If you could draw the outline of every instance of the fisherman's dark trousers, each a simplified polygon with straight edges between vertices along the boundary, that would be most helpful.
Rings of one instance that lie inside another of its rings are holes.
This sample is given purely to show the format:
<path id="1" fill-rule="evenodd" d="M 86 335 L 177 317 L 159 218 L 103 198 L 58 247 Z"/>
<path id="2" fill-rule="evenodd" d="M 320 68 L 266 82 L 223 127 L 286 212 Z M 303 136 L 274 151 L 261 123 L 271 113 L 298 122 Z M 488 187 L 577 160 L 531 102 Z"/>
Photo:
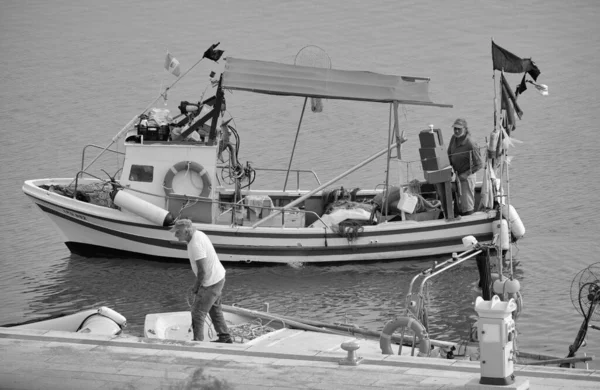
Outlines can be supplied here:
<path id="1" fill-rule="evenodd" d="M 225 277 L 222 280 L 210 286 L 201 286 L 198 291 L 191 309 L 193 340 L 200 341 L 204 341 L 204 323 L 208 312 L 213 326 L 219 338 L 226 338 L 230 337 L 226 323 L 222 312 L 221 299 L 222 290 L 225 282 Z"/>

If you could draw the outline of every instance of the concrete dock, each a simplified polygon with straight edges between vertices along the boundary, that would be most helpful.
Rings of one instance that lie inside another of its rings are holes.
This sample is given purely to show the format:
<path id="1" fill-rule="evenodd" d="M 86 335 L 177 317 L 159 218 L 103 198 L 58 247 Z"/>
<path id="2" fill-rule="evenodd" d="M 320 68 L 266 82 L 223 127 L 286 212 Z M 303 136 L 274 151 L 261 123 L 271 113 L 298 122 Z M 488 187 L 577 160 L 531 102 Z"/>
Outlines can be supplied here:
<path id="1" fill-rule="evenodd" d="M 517 365 L 514 370 L 517 380 L 512 387 L 484 386 L 478 385 L 480 370 L 478 362 L 377 354 L 359 349 L 357 355 L 364 358 L 358 366 L 340 365 L 340 360 L 346 359 L 346 352 L 340 349 L 323 351 L 292 351 L 253 345 L 158 341 L 130 336 L 99 336 L 66 332 L 1 328 L 0 333 L 0 389 L 245 389 L 349 389 L 488 389 L 517 388 L 516 384 L 528 384 L 530 389 L 564 390 L 581 389 L 600 389 L 600 371 Z"/>

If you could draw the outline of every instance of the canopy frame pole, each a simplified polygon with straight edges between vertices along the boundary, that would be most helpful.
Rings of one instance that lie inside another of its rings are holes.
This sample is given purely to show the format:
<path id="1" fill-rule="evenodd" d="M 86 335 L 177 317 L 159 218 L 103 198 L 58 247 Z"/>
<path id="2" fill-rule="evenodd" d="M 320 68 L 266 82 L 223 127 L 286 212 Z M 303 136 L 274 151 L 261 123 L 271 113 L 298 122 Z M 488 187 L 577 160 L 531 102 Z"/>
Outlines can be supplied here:
<path id="1" fill-rule="evenodd" d="M 308 97 L 305 97 L 304 103 L 303 106 L 296 133 L 292 151 L 291 154 L 289 163 L 283 188 L 283 191 L 286 191 L 286 189 L 292 162 L 293 159 L 296 146 L 299 135 L 299 133 L 301 126 L 307 103 Z"/>
<path id="2" fill-rule="evenodd" d="M 389 177 L 391 154 L 391 150 L 390 146 L 392 143 L 392 102 L 389 106 L 388 129 L 388 137 L 387 146 L 388 144 L 386 167 L 386 172 L 384 192 L 382 200 L 382 211 L 380 223 L 384 218 L 384 214 L 387 218 L 388 214 L 388 204 L 387 200 L 389 195 Z"/>
<path id="3" fill-rule="evenodd" d="M 254 224 L 250 227 L 255 228 L 261 224 L 273 218 L 281 213 L 285 210 L 295 206 L 319 191 L 338 181 L 366 165 L 387 152 L 390 149 L 394 148 L 398 145 L 394 144 L 378 152 L 346 171 L 329 181 L 308 192 L 308 193 L 289 203 L 281 208 L 276 210 Z"/>

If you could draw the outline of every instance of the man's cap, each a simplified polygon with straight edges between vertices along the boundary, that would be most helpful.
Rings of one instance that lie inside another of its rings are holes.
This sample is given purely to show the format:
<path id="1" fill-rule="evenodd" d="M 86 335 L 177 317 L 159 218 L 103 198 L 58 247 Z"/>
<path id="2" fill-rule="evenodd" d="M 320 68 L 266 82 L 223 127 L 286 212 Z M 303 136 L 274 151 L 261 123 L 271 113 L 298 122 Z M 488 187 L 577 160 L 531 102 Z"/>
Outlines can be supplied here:
<path id="1" fill-rule="evenodd" d="M 193 227 L 193 224 L 191 220 L 187 219 L 181 219 L 176 221 L 170 230 L 172 232 L 174 232 L 180 229 L 183 229 Z"/>
<path id="2" fill-rule="evenodd" d="M 453 126 L 451 127 L 459 127 L 464 129 L 468 128 L 466 120 L 462 118 L 459 118 L 455 120 Z"/>

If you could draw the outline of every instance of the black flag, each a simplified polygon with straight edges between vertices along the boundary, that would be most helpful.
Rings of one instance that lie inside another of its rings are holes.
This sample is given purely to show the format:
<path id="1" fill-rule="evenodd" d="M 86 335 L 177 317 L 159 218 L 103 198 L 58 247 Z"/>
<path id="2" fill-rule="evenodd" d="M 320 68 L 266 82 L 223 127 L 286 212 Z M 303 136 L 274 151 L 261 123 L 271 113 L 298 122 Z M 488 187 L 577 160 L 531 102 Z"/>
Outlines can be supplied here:
<path id="1" fill-rule="evenodd" d="M 492 41 L 493 70 L 500 70 L 509 73 L 521 73 L 528 72 L 535 82 L 541 73 L 539 69 L 530 58 L 522 59 L 508 51 L 497 45 Z"/>
<path id="2" fill-rule="evenodd" d="M 527 90 L 526 81 L 526 75 L 528 74 L 524 74 L 522 79 L 520 83 L 515 89 L 515 96 L 516 98 L 521 94 Z"/>
<path id="3" fill-rule="evenodd" d="M 217 43 L 210 46 L 204 53 L 203 57 L 212 60 L 216 62 L 220 59 L 224 52 L 223 50 L 215 50 L 215 49 L 220 43 L 221 42 L 217 42 Z"/>
<path id="4" fill-rule="evenodd" d="M 506 79 L 502 73 L 501 75 L 501 85 L 504 89 L 503 88 L 503 93 L 505 90 L 507 97 L 512 103 L 515 112 L 519 118 L 520 119 L 522 119 L 523 112 L 522 111 L 516 100 L 517 100 Z"/>

